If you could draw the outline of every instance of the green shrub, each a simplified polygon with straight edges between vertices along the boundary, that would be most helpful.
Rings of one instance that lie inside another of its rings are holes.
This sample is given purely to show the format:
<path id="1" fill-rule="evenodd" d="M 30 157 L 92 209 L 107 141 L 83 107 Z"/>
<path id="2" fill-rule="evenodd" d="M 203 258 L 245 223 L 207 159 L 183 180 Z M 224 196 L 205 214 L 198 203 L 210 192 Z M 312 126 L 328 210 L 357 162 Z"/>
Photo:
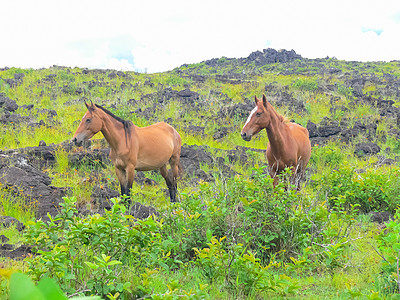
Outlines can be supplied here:
<path id="1" fill-rule="evenodd" d="M 188 84 L 192 81 L 181 77 L 174 74 L 169 74 L 166 79 L 166 84 L 172 86 L 183 86 Z"/>
<path id="2" fill-rule="evenodd" d="M 301 90 L 313 92 L 317 90 L 318 88 L 318 82 L 315 80 L 317 79 L 305 78 L 298 78 L 293 82 L 293 86 Z"/>
<path id="3" fill-rule="evenodd" d="M 382 259 L 381 264 L 381 269 L 382 273 L 377 278 L 377 282 L 380 286 L 383 293 L 389 295 L 389 294 L 400 293 L 399 263 L 400 257 L 400 210 L 397 210 L 394 219 L 385 224 L 387 229 L 381 231 L 381 232 L 377 237 L 378 246 L 378 250 Z"/>
<path id="4" fill-rule="evenodd" d="M 248 296 L 254 294 L 258 291 L 272 291 L 285 294 L 291 294 L 299 288 L 296 281 L 289 277 L 284 275 L 279 276 L 268 270 L 272 267 L 280 267 L 281 265 L 272 259 L 267 265 L 263 266 L 253 253 L 245 248 L 241 243 L 233 244 L 226 250 L 223 244 L 225 237 L 218 239 L 212 236 L 207 244 L 208 247 L 201 249 L 194 248 L 197 258 L 195 263 L 199 265 L 206 277 L 211 281 L 224 280 L 225 286 L 234 290 L 238 296 L 241 294 Z"/>
<path id="5" fill-rule="evenodd" d="M 262 170 L 265 168 L 255 168 L 253 171 L 253 180 L 248 182 L 239 177 L 235 179 L 235 185 L 231 188 L 232 192 L 232 196 L 240 201 L 243 208 L 243 213 L 238 214 L 238 224 L 235 225 L 239 240 L 242 240 L 246 246 L 257 254 L 257 257 L 261 258 L 263 262 L 269 261 L 270 255 L 276 253 L 281 253 L 285 260 L 302 252 L 304 248 L 311 245 L 311 241 L 314 237 L 312 233 L 312 228 L 320 226 L 327 214 L 326 208 L 319 203 L 312 203 L 307 197 L 297 192 L 295 187 L 290 184 L 291 171 L 287 168 L 279 177 L 279 184 L 274 188 L 272 184 L 273 180 Z"/>
<path id="6" fill-rule="evenodd" d="M 351 87 L 347 87 L 343 84 L 339 83 L 337 86 L 337 90 L 340 95 L 344 96 L 349 99 L 352 97 L 353 92 L 353 88 Z"/>
<path id="7" fill-rule="evenodd" d="M 207 231 L 219 238 L 225 236 L 228 227 L 225 221 L 227 213 L 227 207 L 221 206 L 220 198 L 214 198 L 215 189 L 207 183 L 203 183 L 200 187 L 200 191 L 190 194 L 181 193 L 182 202 L 167 212 L 164 222 L 164 245 L 168 246 L 172 257 L 178 262 L 188 262 L 194 257 L 195 253 L 193 249 L 197 248 L 201 249 L 207 245 Z"/>
<path id="8" fill-rule="evenodd" d="M 122 282 L 119 275 L 122 271 L 122 264 L 134 264 L 138 275 L 146 267 L 159 267 L 166 255 L 161 248 L 160 231 L 162 224 L 156 221 L 151 217 L 145 220 L 136 220 L 131 216 L 125 215 L 126 209 L 118 199 L 112 199 L 114 205 L 110 211 L 106 210 L 103 216 L 98 214 L 85 217 L 77 216 L 76 203 L 76 198 L 64 198 L 65 202 L 60 204 L 63 208 L 57 216 L 48 223 L 41 221 L 29 224 L 25 237 L 28 243 L 34 246 L 34 251 L 39 255 L 26 259 L 31 274 L 37 281 L 44 276 L 48 276 L 57 280 L 63 290 L 69 294 L 77 293 L 105 295 L 119 292 L 130 291 L 130 281 Z"/>
<path id="9" fill-rule="evenodd" d="M 285 259 L 302 252 L 305 247 L 310 246 L 314 234 L 313 228 L 320 226 L 327 216 L 327 211 L 323 204 L 312 202 L 294 189 L 289 183 L 290 171 L 285 172 L 281 177 L 280 183 L 274 188 L 270 176 L 265 173 L 263 168 L 255 167 L 251 178 L 240 176 L 228 179 L 224 184 L 211 185 L 207 184 L 202 185 L 200 191 L 184 195 L 181 205 L 182 209 L 176 210 L 166 218 L 164 227 L 166 231 L 164 236 L 169 236 L 172 255 L 183 261 L 190 261 L 194 255 L 193 248 L 202 249 L 208 245 L 210 241 L 209 236 L 214 236 L 218 239 L 227 236 L 229 246 L 233 242 L 243 244 L 246 248 L 252 251 L 263 263 L 267 263 L 273 253 L 281 252 Z"/>
<path id="10" fill-rule="evenodd" d="M 362 172 L 356 172 L 355 168 L 343 163 L 341 166 L 324 176 L 320 183 L 323 193 L 328 200 L 331 207 L 340 206 L 348 210 L 352 206 L 357 206 L 360 211 L 367 213 L 373 211 L 387 211 L 394 212 L 400 200 L 400 184 L 398 174 L 399 170 L 395 170 L 389 169 L 388 171 L 377 169 L 379 170 L 369 168 Z"/>

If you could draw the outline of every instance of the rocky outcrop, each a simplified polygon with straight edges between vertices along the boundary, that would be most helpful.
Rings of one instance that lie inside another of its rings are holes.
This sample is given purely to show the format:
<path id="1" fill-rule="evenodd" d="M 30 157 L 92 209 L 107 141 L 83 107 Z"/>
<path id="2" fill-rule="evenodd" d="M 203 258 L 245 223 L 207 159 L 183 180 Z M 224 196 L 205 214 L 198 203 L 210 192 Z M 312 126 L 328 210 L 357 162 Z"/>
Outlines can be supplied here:
<path id="1" fill-rule="evenodd" d="M 11 193 L 23 198 L 25 200 L 26 204 L 36 209 L 37 215 L 38 218 L 47 219 L 47 212 L 54 216 L 57 214 L 59 207 L 58 203 L 61 202 L 66 190 L 62 188 L 58 188 L 51 185 L 51 180 L 49 176 L 30 165 L 25 155 L 18 154 L 8 155 L 4 154 L 0 156 L 0 182 L 4 188 Z"/>
<path id="2" fill-rule="evenodd" d="M 253 63 L 257 66 L 260 66 L 268 64 L 280 63 L 284 63 L 298 59 L 303 58 L 293 50 L 288 51 L 286 50 L 282 50 L 278 51 L 269 47 L 268 49 L 263 49 L 263 51 L 256 51 L 251 53 L 247 58 L 243 59 L 244 63 Z"/>

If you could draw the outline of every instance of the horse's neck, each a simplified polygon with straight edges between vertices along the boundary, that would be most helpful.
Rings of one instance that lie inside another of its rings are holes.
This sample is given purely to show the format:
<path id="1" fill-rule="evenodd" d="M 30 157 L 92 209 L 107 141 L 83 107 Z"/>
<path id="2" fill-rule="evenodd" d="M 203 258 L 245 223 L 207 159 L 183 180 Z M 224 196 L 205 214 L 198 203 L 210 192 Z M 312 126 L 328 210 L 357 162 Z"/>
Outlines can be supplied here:
<path id="1" fill-rule="evenodd" d="M 124 125 L 107 114 L 103 112 L 102 118 L 104 123 L 104 125 L 101 131 L 103 135 L 113 150 L 118 152 L 118 151 L 121 147 L 122 143 L 126 142 L 125 138 L 125 134 Z"/>
<path id="2" fill-rule="evenodd" d="M 269 109 L 271 116 L 271 120 L 269 125 L 266 129 L 271 149 L 273 152 L 278 151 L 280 151 L 284 146 L 284 137 L 285 133 L 284 128 L 285 124 L 284 124 L 280 115 L 270 106 Z"/>

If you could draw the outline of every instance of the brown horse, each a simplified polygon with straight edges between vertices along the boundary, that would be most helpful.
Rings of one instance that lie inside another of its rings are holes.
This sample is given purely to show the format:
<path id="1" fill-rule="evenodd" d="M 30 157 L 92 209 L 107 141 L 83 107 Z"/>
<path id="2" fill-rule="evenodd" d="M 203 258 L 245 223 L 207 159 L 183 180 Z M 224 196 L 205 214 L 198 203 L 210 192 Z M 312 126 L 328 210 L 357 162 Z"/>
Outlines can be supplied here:
<path id="1" fill-rule="evenodd" d="M 106 109 L 98 105 L 85 103 L 88 110 L 83 117 L 76 131 L 72 140 L 77 145 L 81 145 L 83 141 L 92 138 L 97 132 L 101 131 L 110 146 L 110 158 L 114 164 L 116 173 L 120 183 L 121 189 L 121 194 L 129 196 L 133 183 L 135 170 L 144 171 L 159 169 L 161 174 L 165 180 L 169 190 L 171 202 L 176 202 L 177 183 L 177 179 L 180 167 L 181 138 L 178 132 L 171 126 L 163 122 L 140 128 L 129 121 L 124 120 L 116 116 Z M 169 162 L 172 172 L 168 172 L 167 167 Z"/>
<path id="2" fill-rule="evenodd" d="M 270 175 L 274 180 L 274 186 L 276 186 L 278 179 L 277 175 L 287 167 L 291 167 L 293 174 L 291 182 L 296 185 L 298 190 L 300 181 L 304 175 L 304 172 L 311 155 L 311 144 L 309 138 L 309 134 L 307 129 L 295 123 L 289 122 L 283 116 L 278 114 L 272 106 L 267 100 L 264 94 L 261 101 L 255 96 L 255 107 L 251 112 L 241 132 L 242 139 L 246 141 L 250 141 L 252 137 L 263 129 L 266 129 L 269 141 L 266 151 L 266 155 L 268 162 Z"/>

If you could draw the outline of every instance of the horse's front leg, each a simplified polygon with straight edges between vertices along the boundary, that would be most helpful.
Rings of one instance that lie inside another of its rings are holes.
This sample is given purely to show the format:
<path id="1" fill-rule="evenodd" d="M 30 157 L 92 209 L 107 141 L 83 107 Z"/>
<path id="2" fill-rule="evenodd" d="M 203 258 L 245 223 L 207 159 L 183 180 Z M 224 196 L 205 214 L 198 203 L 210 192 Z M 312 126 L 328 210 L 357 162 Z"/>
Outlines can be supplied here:
<path id="1" fill-rule="evenodd" d="M 120 184 L 121 191 L 121 195 L 126 195 L 127 191 L 127 186 L 126 173 L 124 168 L 120 167 L 115 167 L 115 171 Z"/>
<path id="2" fill-rule="evenodd" d="M 121 195 L 126 196 L 127 196 L 128 200 L 130 196 L 130 189 L 131 191 L 134 175 L 134 167 L 133 169 L 128 167 L 127 168 L 117 167 L 114 169 L 116 170 L 116 174 L 120 183 L 121 191 Z"/>
<path id="3" fill-rule="evenodd" d="M 134 179 L 135 171 L 135 166 L 131 165 L 128 165 L 126 169 L 127 184 L 126 189 L 127 187 L 127 195 L 129 198 L 129 203 L 131 203 L 130 198 L 130 191 L 131 191 Z"/>

